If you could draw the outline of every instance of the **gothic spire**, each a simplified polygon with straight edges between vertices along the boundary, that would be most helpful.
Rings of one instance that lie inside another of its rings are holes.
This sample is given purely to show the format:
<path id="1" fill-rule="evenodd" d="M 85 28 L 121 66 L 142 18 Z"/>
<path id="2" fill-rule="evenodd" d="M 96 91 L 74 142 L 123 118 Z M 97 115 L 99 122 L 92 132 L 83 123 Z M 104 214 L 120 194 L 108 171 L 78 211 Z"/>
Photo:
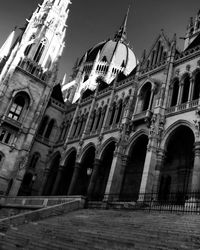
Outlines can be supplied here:
<path id="1" fill-rule="evenodd" d="M 119 29 L 116 33 L 114 39 L 115 41 L 119 41 L 123 42 L 126 41 L 127 37 L 127 25 L 128 17 L 130 8 L 130 4 L 128 8 L 128 9 L 122 24 Z"/>
<path id="2" fill-rule="evenodd" d="M 8 55 L 10 51 L 14 40 L 16 27 L 14 29 L 8 37 L 5 42 L 0 49 L 0 60 L 7 56 L 8 56 Z"/>

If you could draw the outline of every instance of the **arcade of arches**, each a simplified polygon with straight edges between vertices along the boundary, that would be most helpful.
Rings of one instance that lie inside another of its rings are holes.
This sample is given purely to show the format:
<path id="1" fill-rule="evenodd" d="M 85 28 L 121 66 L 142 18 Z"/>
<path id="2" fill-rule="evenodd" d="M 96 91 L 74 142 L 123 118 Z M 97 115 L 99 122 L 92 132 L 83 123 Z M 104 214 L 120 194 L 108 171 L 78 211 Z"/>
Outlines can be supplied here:
<path id="1" fill-rule="evenodd" d="M 95 155 L 96 151 L 95 146 L 91 144 L 84 152 L 78 163 L 77 159 L 76 150 L 72 150 L 66 158 L 64 166 L 60 166 L 60 161 L 61 157 L 58 153 L 53 159 L 45 186 L 43 194 L 48 195 L 83 195 L 96 200 L 102 200 L 107 192 L 107 187 L 111 172 L 113 173 L 115 153 L 116 146 L 116 142 L 113 140 L 105 146 L 99 159 Z M 182 125 L 177 127 L 168 135 L 165 147 L 165 157 L 163 157 L 159 171 L 159 178 L 154 177 L 154 181 L 153 186 L 157 185 L 157 190 L 159 194 L 159 198 L 166 200 L 171 192 L 186 192 L 194 189 L 198 187 L 199 180 L 195 180 L 195 167 L 198 163 L 200 158 L 196 152 L 198 151 L 198 146 L 195 146 L 195 139 L 193 131 L 187 126 Z M 147 163 L 146 160 L 148 141 L 148 135 L 142 134 L 133 141 L 128 154 L 121 181 L 119 181 L 120 188 L 117 189 L 121 191 L 117 195 L 120 200 L 128 200 L 137 201 L 139 197 L 140 192 L 143 179 L 144 167 Z M 120 176 L 115 176 L 115 178 L 120 178 Z"/>
<path id="2" fill-rule="evenodd" d="M 161 174 L 159 192 L 160 198 L 167 199 L 170 193 L 184 193 L 190 190 L 192 174 L 194 163 L 194 135 L 191 129 L 185 126 L 180 126 L 173 131 L 170 135 L 166 147 L 166 153 L 163 166 L 161 170 Z"/>

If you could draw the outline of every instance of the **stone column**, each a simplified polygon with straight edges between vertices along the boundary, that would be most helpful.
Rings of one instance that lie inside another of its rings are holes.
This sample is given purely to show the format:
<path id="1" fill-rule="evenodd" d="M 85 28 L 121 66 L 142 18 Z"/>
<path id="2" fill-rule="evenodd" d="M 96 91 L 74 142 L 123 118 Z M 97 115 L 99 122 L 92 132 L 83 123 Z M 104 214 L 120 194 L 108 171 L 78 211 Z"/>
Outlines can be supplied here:
<path id="1" fill-rule="evenodd" d="M 191 187 L 191 192 L 195 192 L 200 191 L 200 142 L 196 142 L 194 146 L 195 146 L 194 151 L 194 162 L 192 174 Z"/>
<path id="2" fill-rule="evenodd" d="M 114 152 L 114 154 L 110 172 L 107 185 L 106 188 L 105 194 L 105 198 L 103 199 L 118 199 L 120 195 L 121 189 L 122 184 L 125 170 L 128 160 L 128 156 L 123 155 L 118 152 Z M 111 196 L 114 195 L 113 197 Z"/>
<path id="3" fill-rule="evenodd" d="M 154 94 L 155 89 L 153 88 L 152 87 L 150 99 L 149 103 L 148 110 L 151 110 L 153 102 Z"/>
<path id="4" fill-rule="evenodd" d="M 40 197 L 41 195 L 45 195 L 46 193 L 46 187 L 47 189 L 46 185 L 49 177 L 50 171 L 49 167 L 48 169 L 47 167 L 44 171 L 44 177 L 42 183 L 41 188 L 39 192 Z"/>
<path id="5" fill-rule="evenodd" d="M 54 187 L 53 187 L 51 195 L 57 195 L 57 194 L 59 187 L 62 177 L 64 168 L 64 166 L 59 166 L 58 172 L 56 178 L 55 182 L 54 183 Z"/>
<path id="6" fill-rule="evenodd" d="M 151 193 L 152 193 L 153 189 L 154 176 L 156 163 L 157 162 L 156 157 L 156 147 L 154 146 L 149 146 L 151 147 L 147 149 L 146 155 L 143 172 L 140 188 L 140 192 L 139 201 L 143 201 L 144 197 L 144 194 Z"/>
<path id="7" fill-rule="evenodd" d="M 77 185 L 79 184 L 77 183 L 80 171 L 81 165 L 80 163 L 76 162 L 74 168 L 74 170 L 71 182 L 69 187 L 68 194 L 69 195 L 73 195 L 75 188 L 76 184 Z"/>
<path id="8" fill-rule="evenodd" d="M 182 81 L 179 85 L 179 89 L 177 101 L 177 105 L 180 105 L 181 104 L 183 89 L 183 84 Z"/>
<path id="9" fill-rule="evenodd" d="M 165 151 L 163 150 L 159 150 L 157 154 L 157 160 L 155 168 L 154 180 L 153 189 L 153 193 L 157 194 L 159 193 L 160 183 L 161 175 L 161 171 L 164 165 L 165 155 Z"/>
<path id="10" fill-rule="evenodd" d="M 190 78 L 190 85 L 188 97 L 188 101 L 192 101 L 193 92 L 194 88 L 194 82 L 193 78 Z"/>
<path id="11" fill-rule="evenodd" d="M 87 193 L 89 198 L 92 198 L 92 196 L 96 182 L 98 177 L 99 171 L 101 164 L 102 163 L 100 159 L 95 159 L 94 162 L 93 166 L 93 170 L 92 174 L 88 188 L 88 189 Z"/>

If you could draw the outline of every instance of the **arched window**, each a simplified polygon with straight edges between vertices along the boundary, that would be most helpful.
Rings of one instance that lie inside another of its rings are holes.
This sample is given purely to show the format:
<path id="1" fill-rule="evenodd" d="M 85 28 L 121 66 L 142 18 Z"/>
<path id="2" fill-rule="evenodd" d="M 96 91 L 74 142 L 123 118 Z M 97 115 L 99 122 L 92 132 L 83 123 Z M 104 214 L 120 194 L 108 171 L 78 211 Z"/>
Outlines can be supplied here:
<path id="1" fill-rule="evenodd" d="M 49 139 L 50 136 L 52 132 L 55 122 L 53 119 L 49 122 L 45 135 L 43 136 L 48 139 Z"/>
<path id="2" fill-rule="evenodd" d="M 34 153 L 31 159 L 30 163 L 29 168 L 34 169 L 35 169 L 38 162 L 40 158 L 40 154 L 36 152 L 37 153 Z"/>
<path id="3" fill-rule="evenodd" d="M 148 110 L 150 104 L 149 101 L 150 103 L 151 93 L 151 83 L 148 83 L 144 85 L 141 90 L 142 107 L 142 111 Z"/>
<path id="4" fill-rule="evenodd" d="M 49 138 L 52 132 L 55 122 L 53 119 L 49 122 L 49 123 L 46 131 L 44 136 L 46 139 L 50 139 Z"/>
<path id="5" fill-rule="evenodd" d="M 96 110 L 94 110 L 92 117 L 92 121 L 90 129 L 90 131 L 92 131 L 94 124 L 96 116 Z"/>
<path id="6" fill-rule="evenodd" d="M 46 43 L 46 39 L 43 39 L 39 45 L 37 50 L 33 59 L 35 62 L 39 62 L 39 60 L 40 60 L 45 48 Z"/>
<path id="7" fill-rule="evenodd" d="M 199 72 L 195 75 L 194 84 L 194 89 L 192 99 L 193 100 L 199 99 L 200 91 L 200 72 Z"/>
<path id="8" fill-rule="evenodd" d="M 114 118 L 116 110 L 116 103 L 113 103 L 111 116 L 110 120 L 109 125 L 112 125 Z"/>
<path id="9" fill-rule="evenodd" d="M 31 44 L 27 46 L 24 52 L 24 55 L 27 56 L 29 55 L 27 54 L 29 54 L 32 47 L 32 44 Z"/>
<path id="10" fill-rule="evenodd" d="M 95 129 L 96 131 L 98 129 L 100 120 L 101 118 L 102 113 L 102 109 L 100 108 L 98 111 L 98 118 Z"/>
<path id="11" fill-rule="evenodd" d="M 8 116 L 8 117 L 13 119 L 15 120 L 19 120 L 24 110 L 27 110 L 30 102 L 30 100 L 27 94 L 25 93 L 20 93 L 18 94 L 14 97 L 14 98 L 9 111 Z"/>
<path id="12" fill-rule="evenodd" d="M 122 101 L 120 101 L 119 106 L 117 117 L 116 122 L 117 125 L 120 121 L 122 110 Z"/>
<path id="13" fill-rule="evenodd" d="M 42 121 L 39 127 L 38 134 L 38 135 L 42 136 L 47 126 L 49 119 L 48 115 L 47 117 L 46 115 L 42 120 Z"/>
<path id="14" fill-rule="evenodd" d="M 189 95 L 190 84 L 190 80 L 189 76 L 186 76 L 183 83 L 183 91 L 181 103 L 184 103 L 188 101 Z"/>
<path id="15" fill-rule="evenodd" d="M 171 106 L 176 106 L 177 104 L 178 99 L 179 87 L 179 83 L 178 79 L 176 79 L 173 84 L 172 94 L 171 105 L 169 106 L 173 107 Z"/>

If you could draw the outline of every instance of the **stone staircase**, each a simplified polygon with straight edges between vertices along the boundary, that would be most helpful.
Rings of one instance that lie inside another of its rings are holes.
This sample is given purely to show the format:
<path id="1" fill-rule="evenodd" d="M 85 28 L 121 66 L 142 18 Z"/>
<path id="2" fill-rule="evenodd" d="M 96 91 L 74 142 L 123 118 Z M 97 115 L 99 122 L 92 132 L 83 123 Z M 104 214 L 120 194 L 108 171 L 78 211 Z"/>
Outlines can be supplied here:
<path id="1" fill-rule="evenodd" d="M 54 250 L 58 249 L 93 250 L 97 249 L 112 250 L 138 249 L 143 250 L 149 249 L 156 250 L 174 249 L 179 250 L 184 249 L 193 250 L 200 249 L 200 215 L 169 214 L 152 213 L 137 211 L 127 211 L 85 209 L 69 213 L 66 215 L 57 216 L 37 222 L 31 222 L 28 224 L 10 228 L 5 234 L 0 234 L 0 249 L 4 250 L 17 249 L 33 249 L 37 250 L 42 249 L 48 250 L 49 249 Z"/>

